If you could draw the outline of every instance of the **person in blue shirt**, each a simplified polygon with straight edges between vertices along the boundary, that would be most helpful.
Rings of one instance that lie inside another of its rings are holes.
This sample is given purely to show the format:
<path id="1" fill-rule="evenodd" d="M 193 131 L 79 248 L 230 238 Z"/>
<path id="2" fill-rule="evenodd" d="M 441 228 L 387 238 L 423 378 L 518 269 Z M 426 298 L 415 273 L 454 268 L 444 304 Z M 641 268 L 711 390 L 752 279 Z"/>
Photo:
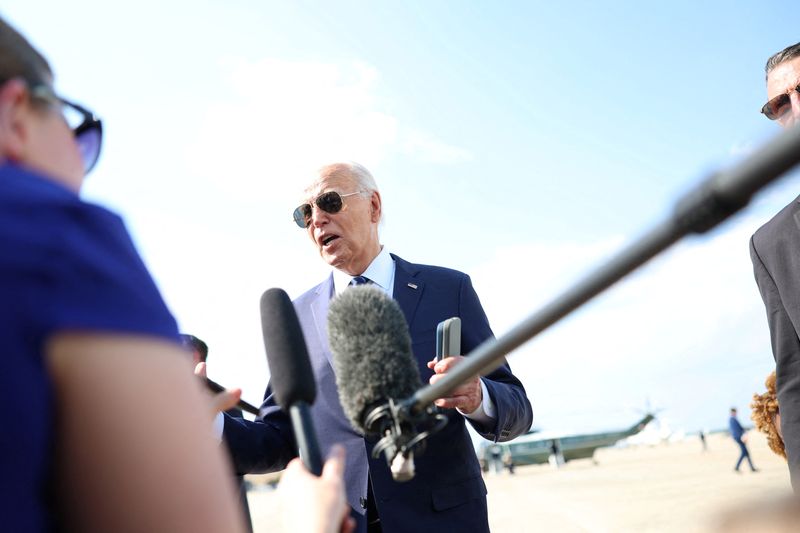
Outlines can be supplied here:
<path id="1" fill-rule="evenodd" d="M 740 455 L 733 470 L 738 473 L 742 462 L 746 459 L 752 472 L 757 472 L 757 470 L 753 464 L 745 442 L 745 430 L 737 419 L 737 408 L 730 408 L 729 428 L 731 436 L 740 448 Z"/>
<path id="2" fill-rule="evenodd" d="M 102 207 L 82 201 L 78 195 L 85 175 L 97 162 L 102 138 L 102 124 L 90 111 L 57 95 L 50 66 L 22 35 L 0 18 L 0 347 L 0 411 L 3 421 L 0 443 L 0 530 L 18 533 L 51 531 L 240 532 L 244 530 L 226 457 L 209 429 L 215 411 L 235 405 L 239 391 L 224 393 L 212 402 L 202 389 L 179 342 L 177 326 L 135 248 L 121 219 Z M 299 531 L 323 531 L 316 523 L 339 525 L 346 509 L 341 478 L 342 457 L 329 462 L 322 479 L 312 477 L 294 464 L 287 480 L 295 492 L 318 498 L 299 512 Z M 68 114 L 79 120 L 69 124 Z"/>

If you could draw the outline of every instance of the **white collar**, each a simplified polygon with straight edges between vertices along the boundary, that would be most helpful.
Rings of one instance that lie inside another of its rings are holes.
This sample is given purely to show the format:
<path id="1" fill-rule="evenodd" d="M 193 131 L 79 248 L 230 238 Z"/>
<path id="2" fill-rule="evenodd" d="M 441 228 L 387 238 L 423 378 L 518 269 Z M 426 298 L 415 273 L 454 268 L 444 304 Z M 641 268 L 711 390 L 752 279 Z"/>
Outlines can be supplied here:
<path id="1" fill-rule="evenodd" d="M 382 246 L 380 251 L 367 268 L 361 275 L 367 278 L 386 292 L 390 296 L 392 296 L 395 273 L 395 264 L 393 259 L 385 246 Z M 354 277 L 335 268 L 333 271 L 333 277 L 335 293 L 339 294 L 347 288 Z"/>

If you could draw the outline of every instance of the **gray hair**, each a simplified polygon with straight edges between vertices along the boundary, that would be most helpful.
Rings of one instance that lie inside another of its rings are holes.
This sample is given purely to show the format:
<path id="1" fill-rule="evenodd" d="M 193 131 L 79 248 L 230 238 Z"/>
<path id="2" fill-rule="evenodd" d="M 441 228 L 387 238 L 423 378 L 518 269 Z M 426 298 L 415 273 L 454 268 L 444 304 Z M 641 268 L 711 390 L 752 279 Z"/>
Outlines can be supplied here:
<path id="1" fill-rule="evenodd" d="M 784 49 L 770 57 L 767 61 L 765 67 L 766 78 L 772 70 L 780 64 L 784 62 L 800 56 L 800 43 L 796 43 Z"/>
<path id="2" fill-rule="evenodd" d="M 328 177 L 350 177 L 354 179 L 359 189 L 366 192 L 378 191 L 376 183 L 371 173 L 363 166 L 358 163 L 352 162 L 339 162 L 326 165 L 319 169 L 319 175 L 321 178 Z"/>
<path id="3" fill-rule="evenodd" d="M 328 177 L 349 177 L 354 180 L 362 196 L 367 197 L 371 196 L 373 191 L 377 192 L 378 188 L 374 178 L 368 169 L 362 165 L 353 161 L 332 163 L 321 167 L 318 172 L 320 179 Z M 385 213 L 382 205 L 381 213 L 380 224 L 385 224 Z"/>

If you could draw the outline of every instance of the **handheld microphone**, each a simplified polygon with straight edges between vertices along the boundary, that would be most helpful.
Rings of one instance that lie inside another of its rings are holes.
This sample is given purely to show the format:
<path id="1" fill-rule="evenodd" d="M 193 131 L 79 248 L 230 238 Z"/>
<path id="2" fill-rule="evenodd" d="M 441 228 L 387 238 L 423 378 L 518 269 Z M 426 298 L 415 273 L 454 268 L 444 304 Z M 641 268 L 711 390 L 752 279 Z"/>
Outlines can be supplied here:
<path id="1" fill-rule="evenodd" d="M 431 432 L 441 429 L 447 421 L 446 417 L 428 412 L 413 418 L 399 399 L 410 397 L 421 385 L 419 371 L 412 355 L 411 341 L 406 322 L 399 305 L 379 288 L 364 285 L 349 288 L 331 302 L 328 315 L 328 333 L 340 402 L 347 417 L 355 429 L 364 435 L 381 437 L 373 450 L 373 458 L 384 453 L 395 480 L 404 481 L 414 477 L 413 452 Z M 432 415 L 437 425 L 434 429 L 420 432 L 416 427 L 428 421 Z"/>
<path id="2" fill-rule="evenodd" d="M 316 387 L 304 337 L 293 304 L 284 290 L 272 288 L 263 293 L 260 302 L 262 329 L 270 374 L 270 382 L 276 401 L 283 411 L 290 414 L 291 420 L 301 459 L 309 471 L 319 477 L 322 472 L 322 460 L 318 442 L 310 413 L 310 406 L 315 401 Z"/>

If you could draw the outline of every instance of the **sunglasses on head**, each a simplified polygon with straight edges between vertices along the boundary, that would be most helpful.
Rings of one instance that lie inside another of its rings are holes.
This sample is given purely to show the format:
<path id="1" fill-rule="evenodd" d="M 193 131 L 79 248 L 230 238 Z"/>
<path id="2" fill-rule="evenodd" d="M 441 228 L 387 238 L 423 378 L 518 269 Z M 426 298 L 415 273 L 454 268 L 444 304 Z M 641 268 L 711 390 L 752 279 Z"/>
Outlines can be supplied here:
<path id="1" fill-rule="evenodd" d="M 795 87 L 786 93 L 777 96 L 768 101 L 762 108 L 761 111 L 765 116 L 771 120 L 775 120 L 788 111 L 791 106 L 791 103 L 789 93 L 793 91 L 800 93 L 800 83 Z"/>
<path id="2" fill-rule="evenodd" d="M 80 151 L 86 175 L 90 172 L 95 165 L 99 157 L 102 144 L 102 123 L 93 113 L 81 106 L 56 95 L 48 85 L 38 85 L 31 89 L 31 97 L 62 107 L 61 110 L 67 123 L 72 130 L 77 145 Z"/>
<path id="3" fill-rule="evenodd" d="M 343 207 L 342 198 L 362 193 L 358 191 L 346 194 L 341 194 L 335 191 L 329 191 L 319 195 L 313 200 L 313 204 L 319 209 L 327 213 L 332 214 L 338 213 Z M 310 223 L 312 215 L 312 203 L 305 203 L 297 207 L 293 213 L 293 219 L 300 228 L 307 228 Z"/>

